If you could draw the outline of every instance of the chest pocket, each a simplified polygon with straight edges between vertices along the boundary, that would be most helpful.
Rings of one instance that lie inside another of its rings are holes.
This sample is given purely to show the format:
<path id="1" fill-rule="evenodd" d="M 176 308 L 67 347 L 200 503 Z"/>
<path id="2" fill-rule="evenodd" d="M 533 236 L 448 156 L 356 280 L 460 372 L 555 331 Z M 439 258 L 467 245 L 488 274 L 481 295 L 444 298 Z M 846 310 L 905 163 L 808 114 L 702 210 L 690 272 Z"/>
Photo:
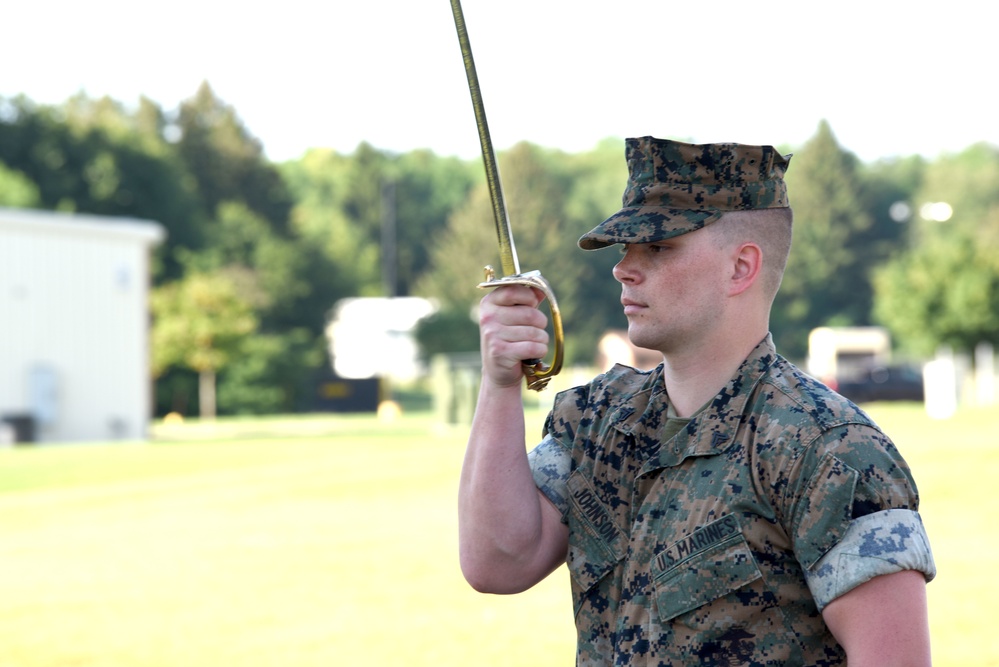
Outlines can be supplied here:
<path id="1" fill-rule="evenodd" d="M 657 555 L 652 566 L 657 604 L 661 621 L 668 622 L 681 615 L 716 601 L 723 606 L 743 606 L 727 596 L 763 577 L 740 529 L 735 515 L 728 515 L 700 529 L 671 545 Z"/>
<path id="2" fill-rule="evenodd" d="M 619 526 L 612 511 L 598 494 L 588 479 L 576 471 L 567 480 L 569 499 L 569 519 L 570 527 L 567 563 L 577 594 L 584 594 L 614 569 L 624 557 L 627 538 L 625 531 Z"/>

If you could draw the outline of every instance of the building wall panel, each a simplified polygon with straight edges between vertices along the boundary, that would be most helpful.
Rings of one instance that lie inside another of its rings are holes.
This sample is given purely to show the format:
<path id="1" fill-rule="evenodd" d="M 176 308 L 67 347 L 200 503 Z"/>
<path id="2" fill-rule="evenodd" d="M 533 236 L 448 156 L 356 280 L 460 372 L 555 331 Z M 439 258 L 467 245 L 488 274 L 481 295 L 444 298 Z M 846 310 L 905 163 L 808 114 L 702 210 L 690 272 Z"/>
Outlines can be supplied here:
<path id="1" fill-rule="evenodd" d="M 162 227 L 146 221 L 119 221 L 88 216 L 78 224 L 73 216 L 35 212 L 18 216 L 0 208 L 0 413 L 30 413 L 36 416 L 38 439 L 56 441 L 130 439 L 145 437 L 151 410 L 151 380 L 149 372 L 149 325 L 148 302 L 150 247 L 163 238 Z M 54 395 L 54 406 L 44 399 Z M 48 405 L 54 409 L 40 409 L 40 404 Z"/>

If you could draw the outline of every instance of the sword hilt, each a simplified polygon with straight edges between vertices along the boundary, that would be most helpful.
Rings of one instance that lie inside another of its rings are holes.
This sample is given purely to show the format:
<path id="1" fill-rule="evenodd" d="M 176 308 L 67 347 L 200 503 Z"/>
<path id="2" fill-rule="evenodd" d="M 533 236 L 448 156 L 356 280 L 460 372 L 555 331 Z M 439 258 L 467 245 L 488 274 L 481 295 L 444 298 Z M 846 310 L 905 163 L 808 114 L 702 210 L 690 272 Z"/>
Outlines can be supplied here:
<path id="1" fill-rule="evenodd" d="M 485 280 L 477 285 L 481 289 L 491 289 L 507 285 L 523 285 L 540 290 L 548 301 L 553 329 L 554 351 L 551 364 L 545 364 L 542 360 L 536 359 L 522 360 L 522 367 L 528 389 L 539 391 L 545 389 L 551 379 L 561 371 L 564 355 L 564 336 L 560 311 L 553 290 L 545 278 L 537 270 L 514 275 L 497 278 L 494 269 L 488 265 L 485 269 Z"/>

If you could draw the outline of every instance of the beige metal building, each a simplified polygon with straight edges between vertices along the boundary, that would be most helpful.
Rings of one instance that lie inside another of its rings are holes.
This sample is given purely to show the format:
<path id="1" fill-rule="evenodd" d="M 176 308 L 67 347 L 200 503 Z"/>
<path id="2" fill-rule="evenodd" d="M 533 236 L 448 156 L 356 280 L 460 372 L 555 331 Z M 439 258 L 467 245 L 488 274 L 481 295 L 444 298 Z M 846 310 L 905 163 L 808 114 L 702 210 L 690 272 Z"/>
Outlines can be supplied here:
<path id="1" fill-rule="evenodd" d="M 146 437 L 152 406 L 152 384 L 149 359 L 149 299 L 151 249 L 165 239 L 165 228 L 153 221 L 31 210 L 0 208 L 0 440 L 31 440 L 41 442 L 61 442 L 139 439 Z"/>

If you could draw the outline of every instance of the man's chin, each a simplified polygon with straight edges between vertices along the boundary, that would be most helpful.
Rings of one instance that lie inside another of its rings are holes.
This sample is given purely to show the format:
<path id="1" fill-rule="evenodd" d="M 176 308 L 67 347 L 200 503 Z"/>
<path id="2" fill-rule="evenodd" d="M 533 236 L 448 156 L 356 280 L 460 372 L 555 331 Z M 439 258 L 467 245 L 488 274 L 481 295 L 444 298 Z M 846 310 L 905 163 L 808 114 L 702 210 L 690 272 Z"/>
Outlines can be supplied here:
<path id="1" fill-rule="evenodd" d="M 628 333 L 628 337 L 633 346 L 651 350 L 659 350 L 661 341 L 657 338 L 651 336 L 639 330 L 629 327 Z"/>

